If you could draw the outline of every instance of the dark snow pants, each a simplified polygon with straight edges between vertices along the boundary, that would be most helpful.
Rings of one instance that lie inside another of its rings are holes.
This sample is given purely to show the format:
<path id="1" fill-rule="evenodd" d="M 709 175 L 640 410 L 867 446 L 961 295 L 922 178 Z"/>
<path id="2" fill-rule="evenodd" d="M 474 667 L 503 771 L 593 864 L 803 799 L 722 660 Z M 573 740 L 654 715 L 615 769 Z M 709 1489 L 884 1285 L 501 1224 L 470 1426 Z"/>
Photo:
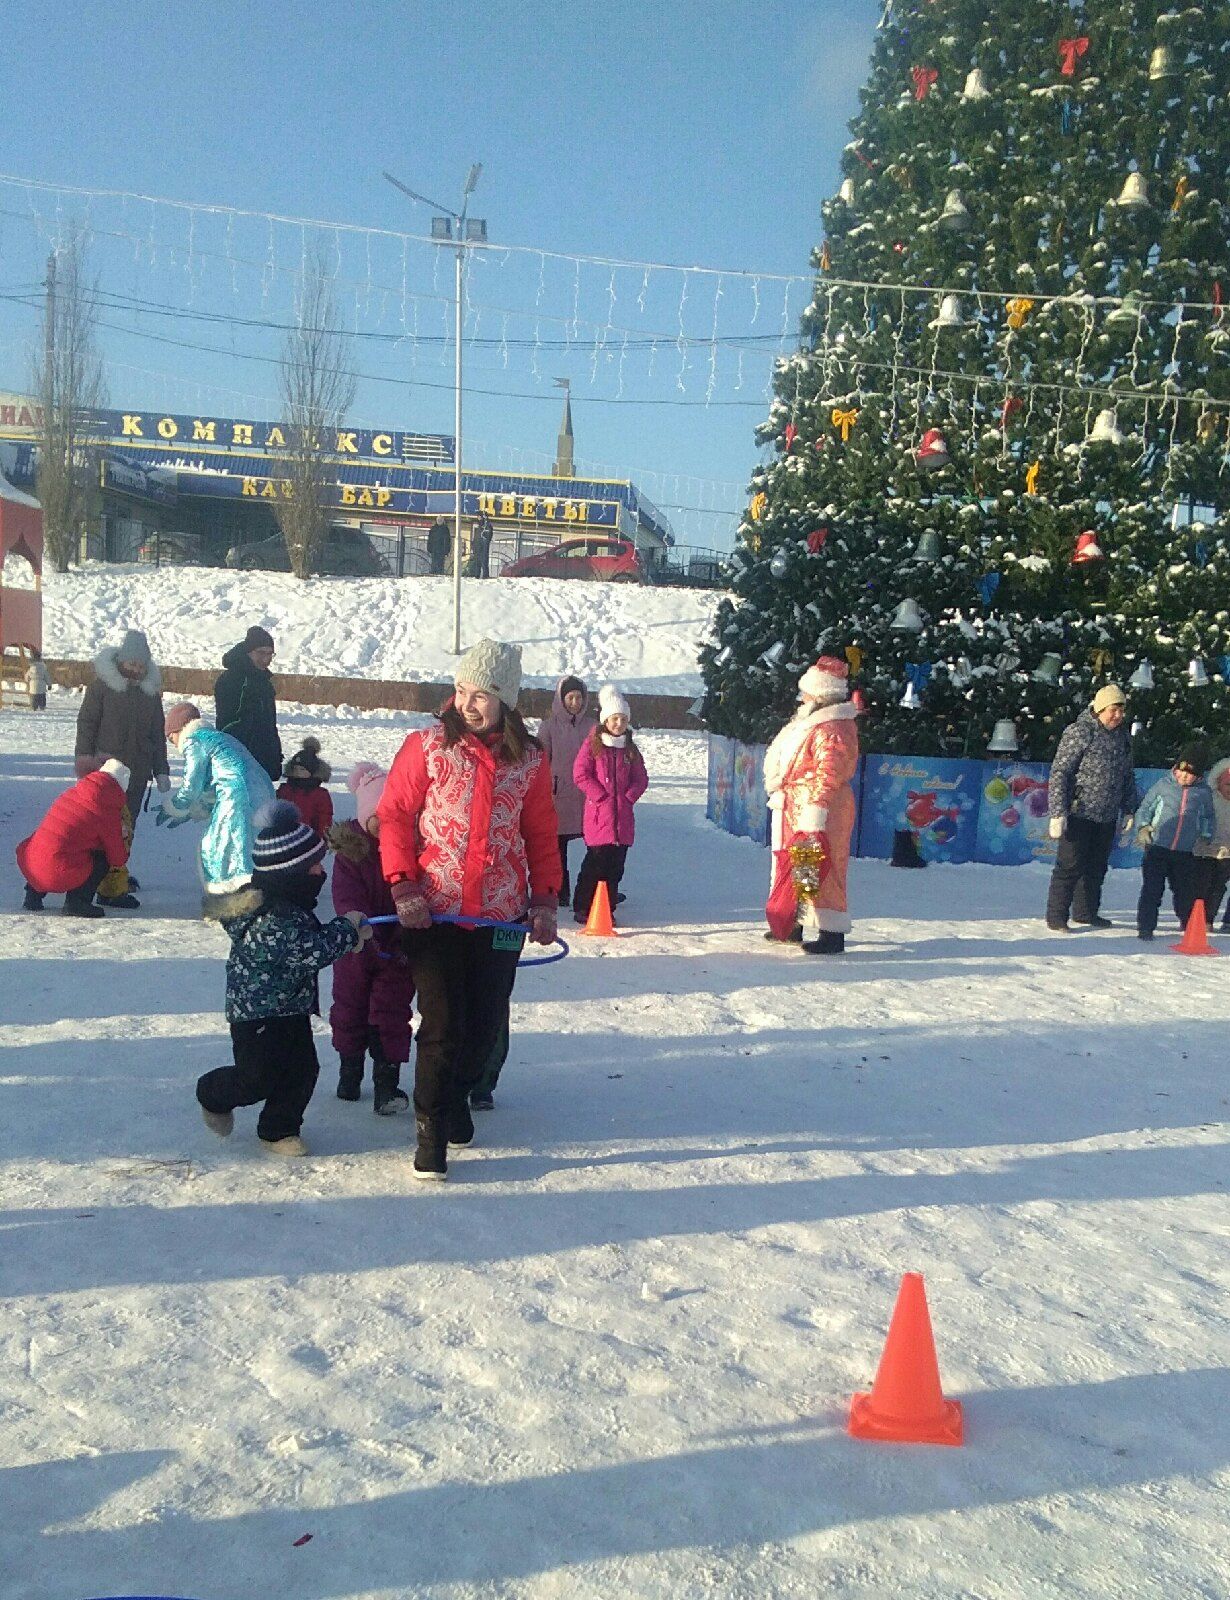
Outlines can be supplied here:
<path id="1" fill-rule="evenodd" d="M 65 907 L 86 908 L 92 903 L 99 886 L 107 875 L 109 870 L 106 855 L 100 851 L 91 852 L 91 872 L 82 884 L 66 893 L 65 898 Z"/>
<path id="2" fill-rule="evenodd" d="M 587 920 L 599 880 L 607 883 L 611 911 L 615 910 L 617 893 L 624 873 L 628 846 L 602 845 L 588 847 L 578 878 L 573 905 L 575 915 L 582 920 Z"/>
<path id="3" fill-rule="evenodd" d="M 1155 930 L 1165 889 L 1168 883 L 1172 891 L 1174 908 L 1181 926 L 1185 928 L 1195 901 L 1200 895 L 1203 863 L 1189 852 L 1176 851 L 1151 845 L 1145 852 L 1142 864 L 1142 885 L 1137 908 L 1137 926 L 1139 932 L 1151 933 Z"/>
<path id="4" fill-rule="evenodd" d="M 1102 889 L 1116 832 L 1115 822 L 1101 823 L 1070 815 L 1065 833 L 1059 840 L 1048 896 L 1046 918 L 1049 925 L 1057 926 L 1066 922 L 1070 913 L 1077 923 L 1090 923 L 1099 913 Z"/>
<path id="5" fill-rule="evenodd" d="M 416 1040 L 414 1096 L 415 1113 L 434 1120 L 448 1117 L 461 1107 L 487 1068 L 506 1020 L 521 948 L 492 948 L 502 935 L 496 930 L 437 924 L 426 930 L 406 930 L 402 940 L 414 980 L 421 1020 Z"/>
<path id="6" fill-rule="evenodd" d="M 570 834 L 562 833 L 557 836 L 562 874 L 562 883 L 559 895 L 559 903 L 562 907 L 569 902 L 571 885 L 568 858 L 568 846 L 581 836 L 577 834 Z"/>
<path id="7" fill-rule="evenodd" d="M 221 1113 L 264 1101 L 257 1125 L 258 1136 L 267 1142 L 298 1134 L 318 1077 L 318 1063 L 309 1015 L 232 1022 L 230 1026 L 235 1064 L 214 1069 L 199 1078 L 196 1089 L 199 1104 L 207 1111 Z"/>
<path id="8" fill-rule="evenodd" d="M 1197 897 L 1204 900 L 1209 926 L 1213 926 L 1230 878 L 1230 861 L 1213 858 L 1198 858 L 1199 878 Z M 1227 919 L 1223 924 L 1223 930 L 1230 926 L 1230 905 L 1227 905 Z"/>

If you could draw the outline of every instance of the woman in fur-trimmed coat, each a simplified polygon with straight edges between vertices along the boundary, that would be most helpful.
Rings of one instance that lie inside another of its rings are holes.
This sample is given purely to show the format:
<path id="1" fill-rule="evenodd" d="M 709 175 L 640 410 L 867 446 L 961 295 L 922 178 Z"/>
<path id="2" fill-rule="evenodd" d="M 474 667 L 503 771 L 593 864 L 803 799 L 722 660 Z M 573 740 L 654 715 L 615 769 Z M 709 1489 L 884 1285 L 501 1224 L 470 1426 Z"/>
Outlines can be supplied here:
<path id="1" fill-rule="evenodd" d="M 850 845 L 856 810 L 851 784 L 859 761 L 858 708 L 848 698 L 848 664 L 833 657 L 822 657 L 799 679 L 800 706 L 796 715 L 776 737 L 765 755 L 764 777 L 772 819 L 772 886 L 766 909 L 770 940 L 800 941 L 811 954 L 840 954 L 851 926 L 846 890 Z M 824 851 L 819 891 L 812 899 L 801 900 L 797 890 L 791 845 L 816 842 Z"/>
<path id="2" fill-rule="evenodd" d="M 85 691 L 76 724 L 75 764 L 78 777 L 99 769 L 108 758 L 120 761 L 131 774 L 127 792 L 129 808 L 135 821 L 152 778 L 165 793 L 169 785 L 161 679 L 144 634 L 129 629 L 118 647 L 101 650 L 94 662 L 95 678 Z"/>

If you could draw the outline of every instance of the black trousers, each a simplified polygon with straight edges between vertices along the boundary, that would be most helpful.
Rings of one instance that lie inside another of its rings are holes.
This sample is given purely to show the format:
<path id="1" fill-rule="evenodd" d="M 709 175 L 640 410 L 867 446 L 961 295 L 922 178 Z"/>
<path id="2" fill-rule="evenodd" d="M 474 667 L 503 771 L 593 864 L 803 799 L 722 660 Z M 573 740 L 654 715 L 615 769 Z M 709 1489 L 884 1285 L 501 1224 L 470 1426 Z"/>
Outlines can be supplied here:
<path id="1" fill-rule="evenodd" d="M 99 850 L 91 853 L 91 870 L 86 880 L 76 888 L 67 892 L 65 896 L 65 906 L 87 906 L 91 904 L 99 885 L 107 874 L 109 869 L 105 854 Z"/>
<path id="2" fill-rule="evenodd" d="M 614 912 L 617 892 L 624 873 L 628 847 L 615 845 L 589 846 L 578 877 L 573 906 L 575 914 L 583 919 L 588 917 L 598 882 L 607 882 L 610 906 Z"/>
<path id="3" fill-rule="evenodd" d="M 1191 854 L 1151 845 L 1145 852 L 1142 864 L 1142 885 L 1137 908 L 1137 931 L 1152 933 L 1155 929 L 1165 889 L 1168 883 L 1172 891 L 1174 909 L 1181 925 L 1185 927 L 1202 887 L 1204 862 Z"/>
<path id="4" fill-rule="evenodd" d="M 433 1119 L 443 1118 L 464 1104 L 472 1088 L 479 1083 L 496 1050 L 502 1028 L 507 1027 L 509 1003 L 521 949 L 492 948 L 500 936 L 499 930 L 462 928 L 451 924 L 436 924 L 426 930 L 406 930 L 402 940 L 414 980 L 421 1020 L 416 1039 L 414 1106 L 417 1114 Z"/>
<path id="5" fill-rule="evenodd" d="M 1209 925 L 1213 926 L 1230 878 L 1230 861 L 1206 857 L 1196 859 L 1199 871 L 1197 897 L 1204 900 Z M 1230 905 L 1227 909 L 1227 921 L 1230 925 Z"/>
<path id="6" fill-rule="evenodd" d="M 1077 922 L 1088 923 L 1098 915 L 1103 885 L 1116 832 L 1115 822 L 1101 823 L 1070 815 L 1065 833 L 1059 841 L 1049 889 L 1046 914 L 1048 923 L 1055 924 L 1066 922 L 1070 913 Z"/>
<path id="7" fill-rule="evenodd" d="M 46 709 L 46 693 L 36 694 L 31 695 L 31 708 L 36 711 L 42 711 Z"/>
<path id="8" fill-rule="evenodd" d="M 568 859 L 568 845 L 581 835 L 567 834 L 562 833 L 557 836 L 562 874 L 562 883 L 559 895 L 559 901 L 561 905 L 567 904 L 570 898 L 571 882 Z"/>
<path id="9" fill-rule="evenodd" d="M 197 1101 L 208 1111 L 220 1113 L 264 1101 L 256 1129 L 261 1139 L 271 1141 L 298 1134 L 316 1083 L 319 1068 L 309 1015 L 232 1022 L 230 1026 L 235 1064 L 218 1068 L 203 1075 L 196 1084 Z"/>

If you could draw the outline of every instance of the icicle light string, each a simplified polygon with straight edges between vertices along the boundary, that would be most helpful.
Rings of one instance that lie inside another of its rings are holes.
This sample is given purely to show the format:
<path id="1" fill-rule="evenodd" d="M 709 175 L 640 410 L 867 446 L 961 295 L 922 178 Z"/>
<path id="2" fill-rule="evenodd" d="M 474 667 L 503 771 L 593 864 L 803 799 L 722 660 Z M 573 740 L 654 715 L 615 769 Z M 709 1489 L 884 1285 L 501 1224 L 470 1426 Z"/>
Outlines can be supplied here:
<path id="1" fill-rule="evenodd" d="M 106 200 L 131 201 L 171 210 L 208 216 L 249 219 L 303 229 L 307 228 L 429 245 L 438 253 L 440 243 L 429 236 L 364 224 L 333 221 L 215 203 L 191 202 L 126 190 L 53 184 L 0 172 L 0 183 L 26 192 L 55 196 L 59 208 L 66 196 L 92 201 Z M 790 288 L 794 284 L 814 286 L 814 274 L 769 272 L 764 270 L 647 261 L 598 254 L 577 254 L 515 244 L 471 241 L 466 248 L 480 253 L 493 251 L 560 261 L 575 267 L 590 265 L 647 273 L 656 272 L 746 279 L 752 283 L 754 294 L 759 280 L 785 284 L 787 322 Z M 951 293 L 965 298 L 977 294 L 1005 302 L 1020 295 L 1019 289 L 997 290 L 984 287 L 975 292 L 966 286 L 949 287 L 838 277 L 826 273 L 825 281 L 835 287 L 857 290 L 897 290 L 929 299 Z M 1033 294 L 1037 312 L 1051 306 L 1122 306 L 1122 296 L 1053 295 Z M 1187 310 L 1216 312 L 1221 308 L 1213 301 L 1187 301 Z M 1137 296 L 1138 304 L 1175 309 L 1175 301 Z M 155 251 L 151 213 L 150 250 Z"/>

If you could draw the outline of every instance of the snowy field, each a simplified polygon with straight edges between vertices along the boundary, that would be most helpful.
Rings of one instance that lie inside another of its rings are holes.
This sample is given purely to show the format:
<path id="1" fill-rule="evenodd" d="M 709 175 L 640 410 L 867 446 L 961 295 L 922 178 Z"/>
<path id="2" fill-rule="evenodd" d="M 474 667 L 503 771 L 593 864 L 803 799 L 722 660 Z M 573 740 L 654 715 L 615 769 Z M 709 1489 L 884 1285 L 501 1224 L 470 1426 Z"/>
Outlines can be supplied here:
<path id="1" fill-rule="evenodd" d="M 276 671 L 293 674 L 382 678 L 403 681 L 450 681 L 456 658 L 447 653 L 452 640 L 451 577 L 396 579 L 316 578 L 303 585 L 284 573 L 235 573 L 218 569 L 120 567 L 93 563 L 64 575 L 48 574 L 44 587 L 45 651 L 51 658 L 91 659 L 103 646 L 117 644 L 128 626 L 146 632 L 156 660 L 165 665 L 220 669 L 221 655 L 255 623 L 268 629 L 277 641 Z M 631 692 L 696 695 L 701 688 L 696 656 L 720 597 L 711 591 L 528 578 L 463 581 L 463 631 L 467 642 L 486 635 L 523 645 L 526 683 L 552 687 L 565 672 L 578 672 L 594 685 L 614 676 Z"/>
<path id="2" fill-rule="evenodd" d="M 75 699 L 57 693 L 46 717 L 0 713 L 0 1593 L 7 1600 L 162 1594 L 216 1600 L 774 1597 L 1224 1597 L 1230 1593 L 1230 1250 L 1226 968 L 1139 945 L 1128 930 L 1137 876 L 1112 874 L 1107 902 L 1117 931 L 1056 941 L 1041 926 L 1042 872 L 968 867 L 905 874 L 866 860 L 853 864 L 854 940 L 845 961 L 827 964 L 760 940 L 765 853 L 704 823 L 702 737 L 646 735 L 651 783 L 630 865 L 624 934 L 518 981 L 512 1057 L 474 1149 L 457 1157 L 443 1188 L 411 1179 L 411 1123 L 336 1101 L 331 1049 L 305 1127 L 313 1158 L 279 1166 L 258 1153 L 250 1112 L 227 1143 L 205 1132 L 191 1092 L 196 1074 L 229 1058 L 222 1015 L 224 938 L 196 921 L 191 832 L 140 827 L 135 857 L 145 909 L 92 925 L 21 914 L 12 850 L 65 779 Z M 965 1402 L 968 1443 L 961 1450 L 857 1444 L 843 1433 L 848 1396 L 871 1380 L 901 1271 L 925 1272 L 946 1391 Z M 350 760 L 392 756 L 408 718 L 296 711 L 287 732 L 318 731 L 340 781 Z M 174 632 L 216 637 L 168 615 L 161 633 L 152 607 L 130 613 L 168 657 Z M 67 641 L 60 585 L 54 588 L 56 649 L 85 656 L 102 636 Z M 286 657 L 300 649 L 268 608 Z"/>

